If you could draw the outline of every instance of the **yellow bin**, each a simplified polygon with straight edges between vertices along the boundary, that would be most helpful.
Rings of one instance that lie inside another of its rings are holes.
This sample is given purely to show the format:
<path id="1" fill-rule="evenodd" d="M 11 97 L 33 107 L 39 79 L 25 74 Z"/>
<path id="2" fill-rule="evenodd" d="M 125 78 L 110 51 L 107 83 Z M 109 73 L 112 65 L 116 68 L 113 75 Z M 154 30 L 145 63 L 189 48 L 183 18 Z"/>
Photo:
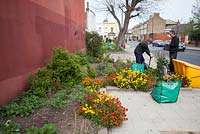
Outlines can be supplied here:
<path id="1" fill-rule="evenodd" d="M 175 72 L 179 74 L 180 75 L 182 75 L 187 77 L 191 80 L 191 84 L 190 86 L 194 88 L 200 88 L 200 66 L 194 65 L 180 60 L 174 59 L 173 61 Z"/>

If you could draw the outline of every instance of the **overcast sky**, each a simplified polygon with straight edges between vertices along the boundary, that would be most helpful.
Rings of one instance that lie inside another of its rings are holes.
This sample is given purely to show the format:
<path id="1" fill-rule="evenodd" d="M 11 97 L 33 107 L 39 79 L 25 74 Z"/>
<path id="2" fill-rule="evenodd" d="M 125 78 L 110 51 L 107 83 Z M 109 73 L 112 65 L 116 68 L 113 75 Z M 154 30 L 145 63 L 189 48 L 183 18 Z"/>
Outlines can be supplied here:
<path id="1" fill-rule="evenodd" d="M 193 4 L 196 4 L 196 0 L 163 0 L 163 2 L 159 4 L 159 11 L 155 11 L 155 12 L 159 12 L 161 17 L 165 19 L 169 19 L 171 20 L 178 21 L 178 20 L 182 23 L 187 23 L 192 16 L 192 12 L 191 14 Z M 96 21 L 98 22 L 102 22 L 105 18 L 106 20 L 106 15 L 104 14 L 102 15 L 101 13 L 97 12 L 96 13 Z M 131 25 L 133 26 L 139 23 L 140 22 L 144 21 L 148 18 L 145 18 L 141 19 L 141 17 L 139 18 L 134 18 L 134 20 L 131 20 Z M 91 9 L 98 6 L 99 5 L 95 5 L 95 0 L 86 0 L 90 2 L 90 5 Z M 108 20 L 113 21 L 115 20 L 110 16 L 107 16 Z"/>

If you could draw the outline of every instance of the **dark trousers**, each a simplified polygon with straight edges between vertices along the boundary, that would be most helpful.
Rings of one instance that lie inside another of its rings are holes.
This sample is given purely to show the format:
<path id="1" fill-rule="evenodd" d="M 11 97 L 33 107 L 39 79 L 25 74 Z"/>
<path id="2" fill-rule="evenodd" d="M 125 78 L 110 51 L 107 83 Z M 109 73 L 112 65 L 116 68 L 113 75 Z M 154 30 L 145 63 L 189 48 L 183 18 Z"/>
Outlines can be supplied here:
<path id="1" fill-rule="evenodd" d="M 145 63 L 144 62 L 144 58 L 142 54 L 139 54 L 135 53 L 136 61 L 136 63 L 141 64 Z"/>
<path id="2" fill-rule="evenodd" d="M 177 51 L 170 51 L 169 53 L 170 63 L 169 68 L 171 73 L 172 72 L 173 74 L 174 70 L 173 59 L 176 59 L 177 55 Z"/>
<path id="3" fill-rule="evenodd" d="M 136 63 L 140 64 L 144 64 L 144 68 L 147 69 L 143 55 L 141 54 L 134 53 L 136 58 Z"/>

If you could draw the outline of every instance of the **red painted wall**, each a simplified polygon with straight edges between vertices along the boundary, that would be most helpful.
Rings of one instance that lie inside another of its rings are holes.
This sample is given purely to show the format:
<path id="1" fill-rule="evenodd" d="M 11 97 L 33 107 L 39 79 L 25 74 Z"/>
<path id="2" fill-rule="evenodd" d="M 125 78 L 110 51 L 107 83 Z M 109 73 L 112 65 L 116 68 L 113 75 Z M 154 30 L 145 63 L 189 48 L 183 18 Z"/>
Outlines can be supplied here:
<path id="1" fill-rule="evenodd" d="M 50 57 L 52 53 L 52 49 L 56 47 L 62 47 L 66 49 L 70 52 L 74 52 L 78 50 L 85 51 L 85 27 L 84 4 L 84 0 L 1 0 L 0 3 L 0 105 L 5 104 L 21 92 L 26 89 L 26 81 L 30 73 L 42 66 L 47 62 Z"/>

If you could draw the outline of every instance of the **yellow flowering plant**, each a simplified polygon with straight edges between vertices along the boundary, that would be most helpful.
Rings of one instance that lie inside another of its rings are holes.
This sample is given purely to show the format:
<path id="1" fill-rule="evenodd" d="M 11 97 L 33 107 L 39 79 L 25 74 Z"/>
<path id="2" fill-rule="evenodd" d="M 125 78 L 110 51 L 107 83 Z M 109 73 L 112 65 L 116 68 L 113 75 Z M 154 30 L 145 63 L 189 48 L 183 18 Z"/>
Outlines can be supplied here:
<path id="1" fill-rule="evenodd" d="M 133 71 L 130 69 L 123 69 L 122 71 L 118 73 L 114 80 L 115 85 L 120 88 L 132 88 L 136 90 L 144 91 L 148 91 L 150 87 L 148 85 L 149 81 L 148 83 L 148 76 L 145 74 L 139 71 Z"/>

